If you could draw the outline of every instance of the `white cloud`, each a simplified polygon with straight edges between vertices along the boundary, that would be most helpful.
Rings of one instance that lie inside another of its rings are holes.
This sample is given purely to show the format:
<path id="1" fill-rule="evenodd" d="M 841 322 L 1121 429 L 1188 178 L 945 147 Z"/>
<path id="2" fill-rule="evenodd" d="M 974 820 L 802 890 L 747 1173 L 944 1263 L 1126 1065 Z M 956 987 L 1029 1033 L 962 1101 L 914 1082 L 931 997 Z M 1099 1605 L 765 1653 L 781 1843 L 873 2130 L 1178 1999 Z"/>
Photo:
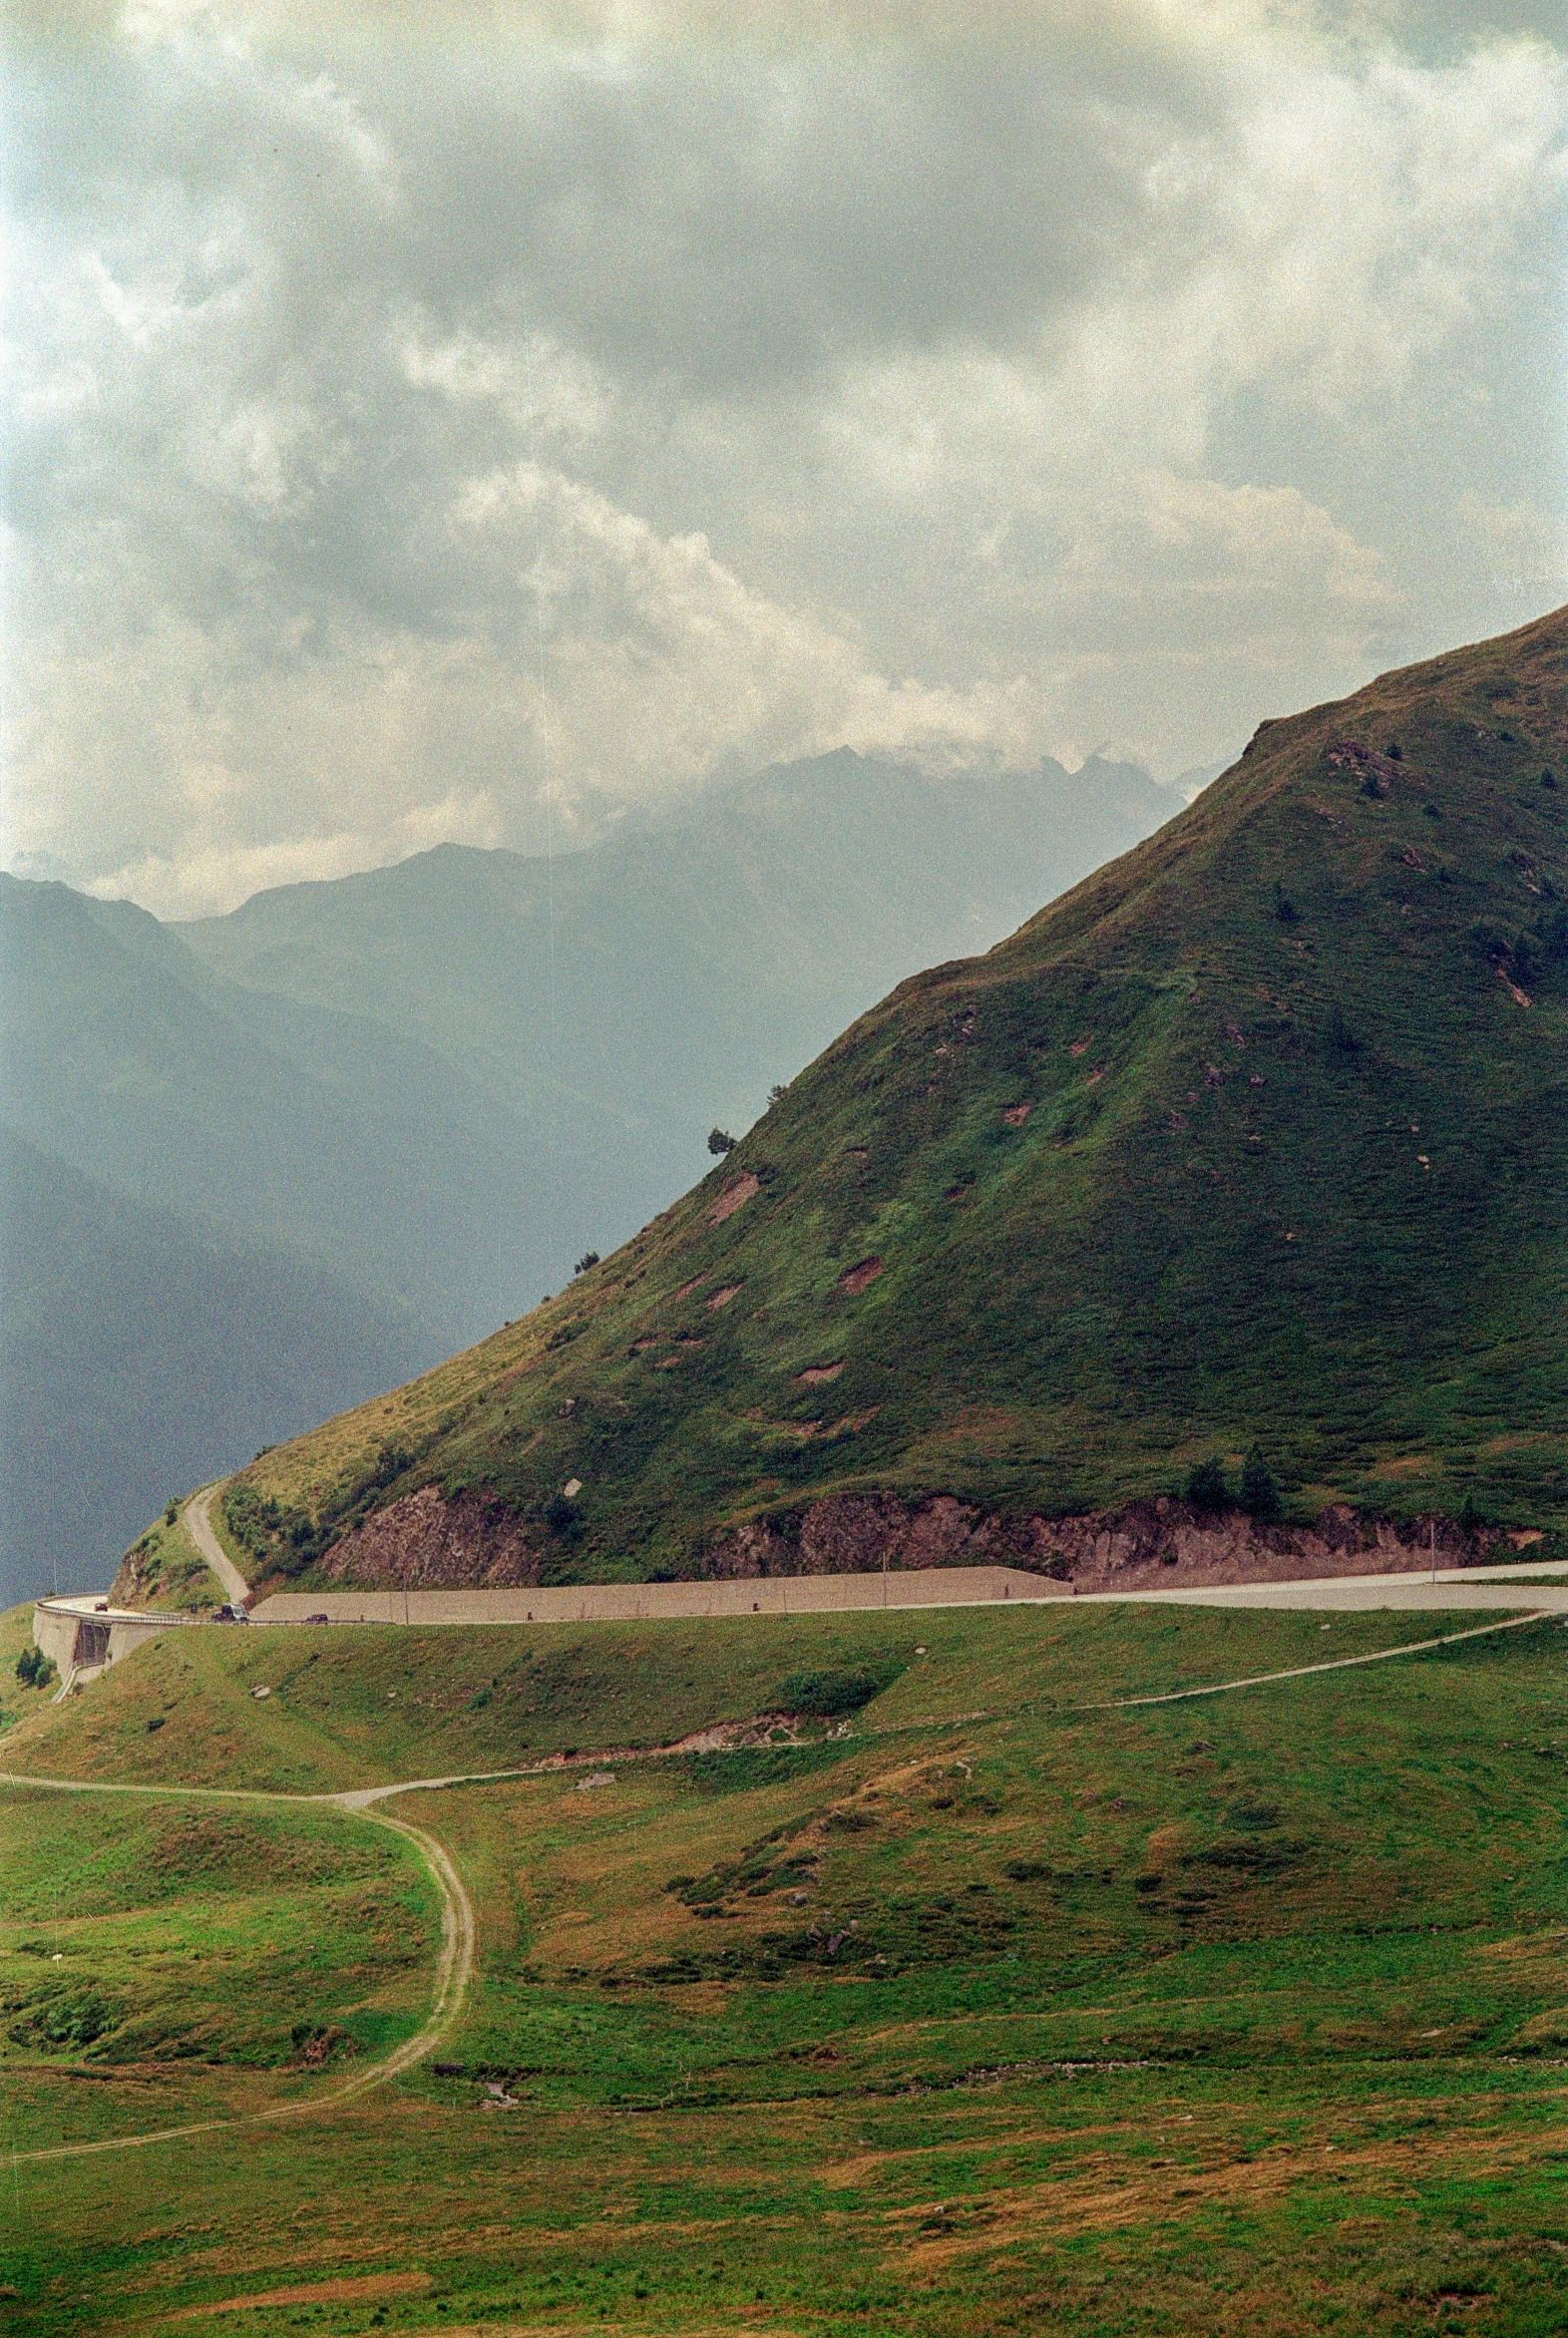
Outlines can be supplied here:
<path id="1" fill-rule="evenodd" d="M 9 854 L 163 906 L 210 906 L 277 877 L 339 872 L 442 840 L 527 842 L 543 788 L 560 816 L 842 742 L 937 760 L 1014 761 L 1109 737 L 1169 772 L 1234 751 L 1260 715 L 1349 686 L 1373 667 L 1517 620 L 1562 587 L 1561 237 L 1568 61 L 1541 37 L 1456 41 L 1435 0 L 1370 13 L 1144 0 L 918 29 L 915 11 L 804 43 L 781 15 L 754 41 L 661 10 L 510 26 L 494 43 L 422 26 L 399 44 L 341 33 L 336 16 L 138 1 L 112 40 L 30 53 L 14 299 Z"/>

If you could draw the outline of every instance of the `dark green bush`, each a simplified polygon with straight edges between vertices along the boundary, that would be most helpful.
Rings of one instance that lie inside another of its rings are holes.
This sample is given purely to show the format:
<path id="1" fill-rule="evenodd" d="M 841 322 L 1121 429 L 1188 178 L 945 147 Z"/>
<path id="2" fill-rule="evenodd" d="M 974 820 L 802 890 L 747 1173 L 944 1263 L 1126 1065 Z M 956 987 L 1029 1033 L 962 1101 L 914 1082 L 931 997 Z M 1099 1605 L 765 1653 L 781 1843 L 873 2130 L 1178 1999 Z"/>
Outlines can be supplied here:
<path id="1" fill-rule="evenodd" d="M 781 1684 L 777 1702 L 783 1710 L 825 1719 L 842 1716 L 861 1710 L 892 1685 L 906 1667 L 901 1660 L 884 1659 L 867 1666 L 840 1670 L 809 1671 L 788 1675 Z"/>
<path id="2" fill-rule="evenodd" d="M 581 1539 L 585 1527 L 578 1505 L 564 1493 L 558 1492 L 550 1497 L 544 1512 L 546 1526 L 554 1536 L 569 1542 Z"/>
<path id="3" fill-rule="evenodd" d="M 16 1678 L 24 1686 L 42 1689 L 58 1676 L 54 1662 L 39 1648 L 30 1644 L 19 1655 L 16 1666 Z"/>
<path id="4" fill-rule="evenodd" d="M 1354 1056 L 1362 1051 L 1363 1043 L 1348 1022 L 1341 1008 L 1336 1004 L 1331 1013 L 1328 1034 L 1328 1044 L 1331 1052 L 1341 1055 Z"/>
<path id="5" fill-rule="evenodd" d="M 1215 1513 L 1229 1507 L 1230 1495 L 1223 1463 L 1217 1455 L 1193 1464 L 1188 1473 L 1185 1485 L 1185 1498 L 1192 1507 L 1200 1512 Z"/>

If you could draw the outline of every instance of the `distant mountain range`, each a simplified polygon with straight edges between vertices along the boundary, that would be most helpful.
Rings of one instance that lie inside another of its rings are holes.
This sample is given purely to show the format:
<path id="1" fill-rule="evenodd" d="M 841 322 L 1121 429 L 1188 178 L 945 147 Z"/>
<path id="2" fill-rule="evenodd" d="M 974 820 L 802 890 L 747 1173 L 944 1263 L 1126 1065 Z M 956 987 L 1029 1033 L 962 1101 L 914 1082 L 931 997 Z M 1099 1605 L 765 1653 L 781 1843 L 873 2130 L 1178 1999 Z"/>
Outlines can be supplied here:
<path id="1" fill-rule="evenodd" d="M 164 1498 L 464 1346 L 558 1289 L 586 1250 L 609 1250 L 691 1182 L 714 1124 L 741 1132 L 839 1026 L 915 965 L 988 946 L 1033 908 L 1168 818 L 1174 798 L 1133 767 L 1101 761 L 993 779 L 939 778 L 843 752 L 726 786 L 556 861 L 448 846 L 365 876 L 264 892 L 228 916 L 180 926 L 55 885 L 0 878 L 5 1222 L 0 1234 L 0 1578 L 9 1597 L 52 1580 L 93 1583 Z"/>
<path id="2" fill-rule="evenodd" d="M 879 1563 L 879 1553 L 1055 1553 L 1064 1516 L 1146 1506 L 1150 1564 L 1162 1564 L 1157 1503 L 1196 1469 L 1194 1504 L 1221 1505 L 1253 1455 L 1254 1502 L 1301 1525 L 1338 1503 L 1373 1517 L 1449 1517 L 1568 1539 L 1568 611 L 1512 634 L 1382 677 L 1349 699 L 1263 726 L 1240 761 L 1161 832 L 1102 868 L 991 951 L 906 978 L 817 1055 L 728 1158 L 659 1219 L 542 1308 L 436 1371 L 243 1471 L 226 1500 L 259 1574 L 362 1581 L 527 1581 Z"/>

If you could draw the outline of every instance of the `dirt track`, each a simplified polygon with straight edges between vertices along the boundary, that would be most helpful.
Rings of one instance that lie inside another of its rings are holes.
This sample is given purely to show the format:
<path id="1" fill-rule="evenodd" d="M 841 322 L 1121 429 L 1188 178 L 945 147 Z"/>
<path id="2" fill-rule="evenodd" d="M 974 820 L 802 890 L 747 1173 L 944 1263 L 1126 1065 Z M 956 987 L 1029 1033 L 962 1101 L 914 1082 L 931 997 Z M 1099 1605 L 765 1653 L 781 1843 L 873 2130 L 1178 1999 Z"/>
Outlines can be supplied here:
<path id="1" fill-rule="evenodd" d="M 14 2154 L 19 2161 L 44 2161 L 142 2147 L 232 2128 L 325 2112 L 407 2071 L 430 2054 L 456 2023 L 473 1973 L 476 1949 L 474 1908 L 448 1851 L 433 1835 L 374 1806 L 403 1793 L 530 1775 L 563 1766 L 560 1755 L 522 1769 L 453 1774 L 319 1795 L 278 1794 L 249 1789 L 189 1787 L 50 1778 L 0 1771 L 0 1785 L 70 1793 L 91 1792 L 269 1802 L 330 1802 L 369 1822 L 393 1828 L 416 1846 L 435 1884 L 442 1903 L 442 1938 L 430 2011 L 423 2026 L 390 2055 L 329 2092 L 232 2119 L 218 2119 L 125 2136 L 38 2148 Z M 1458 1633 L 1311 1666 L 1120 1701 L 1083 1710 L 1115 1710 L 1235 1692 L 1387 1661 L 1544 1620 L 1568 1602 L 1566 1591 L 1551 1608 L 1542 1607 Z M 625 1757 L 611 1753 L 578 1756 L 580 1762 Z"/>
<path id="2" fill-rule="evenodd" d="M 436 1966 L 431 2009 L 422 2027 L 389 2055 L 329 2091 L 250 2114 L 12 2153 L 19 2162 L 48 2161 L 142 2147 L 239 2127 L 313 2115 L 354 2098 L 414 2067 L 437 2047 L 457 2019 L 474 1971 L 476 1933 L 473 1905 L 447 1850 L 436 1838 L 408 1822 L 368 1806 L 371 1802 L 432 1781 L 374 1789 L 369 1793 L 311 1796 L 270 1794 L 257 1791 L 108 1784 L 97 1781 L 55 1780 L 0 1772 L 0 1784 L 75 1792 L 147 1793 L 176 1798 L 214 1798 L 269 1802 L 332 1801 L 370 1823 L 392 1828 L 414 1844 L 436 1886 L 442 1904 L 442 1943 Z"/>

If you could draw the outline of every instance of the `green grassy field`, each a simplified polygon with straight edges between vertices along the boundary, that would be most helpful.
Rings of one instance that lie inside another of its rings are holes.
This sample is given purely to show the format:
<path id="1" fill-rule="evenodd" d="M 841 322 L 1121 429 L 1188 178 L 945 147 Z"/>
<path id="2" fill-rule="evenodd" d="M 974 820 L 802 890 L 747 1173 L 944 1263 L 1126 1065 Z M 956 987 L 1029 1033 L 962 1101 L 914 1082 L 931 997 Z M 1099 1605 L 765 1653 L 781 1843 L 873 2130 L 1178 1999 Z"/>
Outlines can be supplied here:
<path id="1" fill-rule="evenodd" d="M 285 2291 L 288 2299 L 223 2313 L 222 2327 L 840 2334 L 1301 2332 L 1556 2332 L 1568 2318 L 1568 1642 L 1554 1621 L 1384 1663 L 1167 1706 L 1108 1711 L 1105 1701 L 1406 1644 L 1473 1619 L 1061 1608 L 540 1632 L 209 1634 L 173 1702 L 167 1643 L 142 1651 L 81 1699 L 27 1718 L 0 1745 L 6 1768 L 168 1781 L 147 1801 L 4 1788 L 0 1807 L 0 1938 L 5 1944 L 6 2307 L 27 2330 L 175 2330 L 177 2314 Z M 332 2086 L 334 2071 L 296 2068 L 295 2024 L 345 2032 L 361 2055 L 418 2021 L 434 1955 L 430 1895 L 401 1842 L 330 1806 L 179 1798 L 176 1781 L 336 1785 L 668 1742 L 703 1724 L 776 1710 L 790 1680 L 858 1671 L 890 1683 L 848 1723 L 804 1723 L 799 1747 L 590 1762 L 394 1802 L 451 1851 L 478 1913 L 477 1977 L 435 2060 L 370 2095 L 277 2125 L 242 2116 Z M 222 2115 L 240 2125 L 119 2155 L 32 2160 L 52 2143 Z M 73 2037 L 37 1993 L 68 1990 L 119 2017 Z"/>

